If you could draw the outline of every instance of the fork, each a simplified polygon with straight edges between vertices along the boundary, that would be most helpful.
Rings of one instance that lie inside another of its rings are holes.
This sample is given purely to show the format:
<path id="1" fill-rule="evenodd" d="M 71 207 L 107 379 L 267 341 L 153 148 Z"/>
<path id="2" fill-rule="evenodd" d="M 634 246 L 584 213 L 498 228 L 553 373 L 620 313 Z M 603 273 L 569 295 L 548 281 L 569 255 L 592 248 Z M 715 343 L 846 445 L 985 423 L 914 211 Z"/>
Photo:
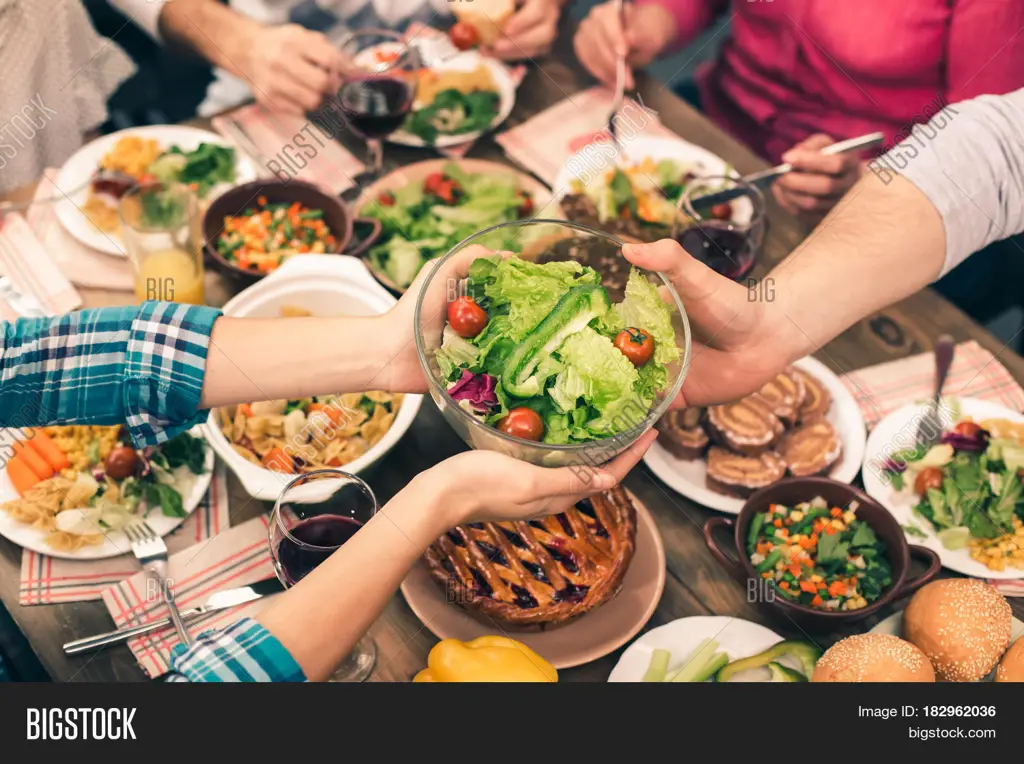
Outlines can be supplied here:
<path id="1" fill-rule="evenodd" d="M 941 397 L 946 378 L 952 362 L 954 353 L 954 342 L 952 337 L 948 335 L 942 335 L 937 340 L 934 351 L 936 369 L 934 397 L 918 424 L 915 436 L 915 442 L 917 446 L 933 445 L 939 441 L 943 427 L 941 412 Z"/>
<path id="2" fill-rule="evenodd" d="M 168 550 L 165 543 L 144 520 L 126 527 L 125 532 L 131 543 L 132 550 L 145 571 L 159 580 L 164 598 L 173 625 L 184 645 L 190 646 L 193 642 L 183 622 L 166 575 L 167 571 Z"/>
<path id="3" fill-rule="evenodd" d="M 607 129 L 611 137 L 621 153 L 625 154 L 625 149 L 617 135 L 615 121 L 617 115 L 622 106 L 625 94 L 626 56 L 616 58 L 616 86 L 615 95 L 607 122 Z M 615 8 L 620 20 L 621 29 L 625 30 L 625 23 L 624 0 L 615 0 Z"/>

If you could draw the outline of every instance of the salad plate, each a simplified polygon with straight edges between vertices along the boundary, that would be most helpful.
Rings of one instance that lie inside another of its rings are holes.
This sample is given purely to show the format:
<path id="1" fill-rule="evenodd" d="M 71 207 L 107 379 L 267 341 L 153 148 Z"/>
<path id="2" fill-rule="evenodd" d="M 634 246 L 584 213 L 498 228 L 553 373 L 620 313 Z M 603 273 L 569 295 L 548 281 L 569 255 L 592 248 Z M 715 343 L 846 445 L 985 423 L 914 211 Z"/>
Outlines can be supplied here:
<path id="1" fill-rule="evenodd" d="M 608 682 L 640 682 L 651 663 L 654 650 L 666 650 L 681 659 L 689 654 L 704 640 L 714 640 L 727 655 L 730 661 L 758 654 L 782 641 L 782 637 L 764 626 L 742 619 L 724 616 L 695 616 L 675 620 L 647 632 L 634 642 L 625 650 L 608 678 Z M 668 668 L 672 670 L 675 666 L 670 664 Z"/>
<path id="2" fill-rule="evenodd" d="M 404 292 L 425 262 L 446 253 L 464 239 L 489 226 L 512 220 L 534 217 L 560 217 L 558 206 L 553 203 L 550 190 L 531 176 L 495 162 L 472 159 L 453 160 L 439 159 L 410 164 L 387 174 L 366 188 L 355 205 L 356 216 L 379 219 L 383 230 L 381 237 L 364 258 L 375 278 L 394 292 Z"/>
<path id="3" fill-rule="evenodd" d="M 88 560 L 110 558 L 132 553 L 130 541 L 123 530 L 111 530 L 104 534 L 103 541 L 99 544 L 82 546 L 72 551 L 60 550 L 47 543 L 47 533 L 15 519 L 0 508 L 0 535 L 21 547 L 46 556 L 68 559 Z M 164 537 L 178 528 L 199 505 L 211 484 L 214 465 L 214 451 L 206 444 L 203 472 L 197 475 L 181 475 L 175 485 L 181 496 L 181 505 L 185 513 L 182 517 L 167 516 L 157 507 L 146 513 L 144 519 L 158 536 Z M 0 472 L 0 505 L 18 497 L 18 492 L 15 488 L 5 464 Z M 0 431 L 0 442 L 9 443 L 14 439 L 8 431 Z M 194 437 L 202 438 L 201 428 L 195 428 L 190 432 Z"/>
<path id="4" fill-rule="evenodd" d="M 1018 518 L 1024 513 L 1020 497 L 1006 496 L 1000 505 L 1001 491 L 995 491 L 994 482 L 1004 482 L 1001 454 L 987 448 L 960 448 L 961 441 L 945 437 L 955 446 L 949 452 L 950 460 L 936 459 L 939 453 L 927 456 L 923 453 L 908 458 L 906 473 L 895 481 L 885 469 L 888 460 L 906 449 L 913 449 L 916 427 L 927 407 L 925 403 L 902 406 L 881 420 L 872 432 L 867 442 L 863 467 L 863 480 L 866 492 L 889 510 L 902 525 L 909 541 L 930 548 L 938 554 L 944 567 L 968 576 L 991 579 L 1024 579 L 1024 568 L 993 569 L 972 557 L 969 543 L 976 537 L 975 530 L 987 533 L 997 532 L 990 525 L 993 512 L 998 516 L 1005 507 L 1009 517 L 1015 510 Z M 977 422 L 992 419 L 1024 424 L 1024 416 L 993 402 L 972 398 L 947 399 L 946 404 L 956 412 L 947 418 L 955 423 L 967 418 Z M 943 472 L 942 498 L 935 497 L 934 501 L 941 502 L 936 516 L 930 495 L 926 502 L 921 502 L 913 487 L 917 477 L 928 466 L 935 466 Z M 959 495 L 980 491 L 981 501 L 977 510 L 955 506 L 947 506 L 946 490 Z M 985 486 L 979 486 L 982 455 L 995 478 L 984 476 Z M 920 502 L 932 516 L 931 520 L 916 509 Z M 956 467 L 956 460 L 963 462 L 961 469 Z M 914 464 L 924 458 L 923 465 Z"/>
<path id="5" fill-rule="evenodd" d="M 832 405 L 825 417 L 838 435 L 842 446 L 841 457 L 827 474 L 838 482 L 851 483 L 861 468 L 865 448 L 866 430 L 863 418 L 857 403 L 838 377 L 826 365 L 811 357 L 804 357 L 792 365 L 813 376 L 831 396 Z M 707 462 L 703 459 L 685 460 L 673 455 L 660 441 L 656 441 L 644 457 L 645 464 L 663 482 L 678 493 L 704 506 L 732 514 L 738 514 L 745 504 L 744 499 L 726 495 L 707 487 Z"/>
<path id="6" fill-rule="evenodd" d="M 176 147 L 185 152 L 193 151 L 203 143 L 233 149 L 232 145 L 216 133 L 188 126 L 159 125 L 127 129 L 100 137 L 82 147 L 65 162 L 55 181 L 56 186 L 66 193 L 66 197 L 55 205 L 55 214 L 65 230 L 81 243 L 93 249 L 112 255 L 127 256 L 119 234 L 102 230 L 90 220 L 85 211 L 92 192 L 88 182 L 96 174 L 101 162 L 124 137 L 156 141 L 164 151 Z M 257 175 L 256 167 L 248 157 L 236 149 L 233 184 L 255 180 Z M 209 191 L 207 199 L 227 187 L 226 183 L 217 181 Z"/>
<path id="7" fill-rule="evenodd" d="M 621 590 L 614 598 L 566 625 L 543 631 L 507 631 L 511 635 L 541 655 L 557 669 L 573 667 L 601 658 L 629 641 L 653 615 L 664 588 L 666 574 L 664 546 L 651 513 L 630 493 L 637 514 L 636 547 L 634 556 L 623 578 Z M 446 598 L 448 594 L 435 583 L 426 565 L 421 560 L 402 583 L 401 590 L 411 610 L 438 639 L 454 638 L 464 641 L 495 633 L 495 626 L 479 619 Z"/>

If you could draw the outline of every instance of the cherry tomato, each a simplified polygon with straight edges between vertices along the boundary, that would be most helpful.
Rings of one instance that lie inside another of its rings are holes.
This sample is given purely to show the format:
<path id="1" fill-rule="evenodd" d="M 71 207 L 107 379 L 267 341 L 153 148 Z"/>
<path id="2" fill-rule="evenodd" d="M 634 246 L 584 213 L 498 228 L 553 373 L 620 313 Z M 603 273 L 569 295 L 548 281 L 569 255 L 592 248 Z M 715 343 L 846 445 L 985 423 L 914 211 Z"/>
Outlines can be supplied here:
<path id="1" fill-rule="evenodd" d="M 391 193 L 386 191 L 381 193 L 378 197 L 378 203 L 384 206 L 394 206 L 396 201 L 394 195 Z"/>
<path id="2" fill-rule="evenodd" d="M 526 192 L 521 190 L 517 192 L 517 196 L 521 201 L 521 203 L 517 210 L 517 213 L 520 218 L 525 218 L 531 215 L 534 209 L 534 203 L 531 196 Z"/>
<path id="3" fill-rule="evenodd" d="M 544 433 L 544 426 L 539 414 L 529 407 L 519 407 L 509 411 L 508 415 L 497 422 L 497 429 L 505 434 L 527 440 L 540 441 Z"/>
<path id="4" fill-rule="evenodd" d="M 128 446 L 119 445 L 111 450 L 105 459 L 104 468 L 107 475 L 114 479 L 119 480 L 127 478 L 135 474 L 140 464 L 140 460 L 136 451 Z"/>
<path id="5" fill-rule="evenodd" d="M 468 50 L 478 45 L 479 41 L 479 34 L 477 29 L 472 25 L 465 22 L 456 22 L 449 30 L 448 34 L 451 41 L 456 48 L 460 50 Z"/>
<path id="6" fill-rule="evenodd" d="M 654 348 L 654 341 L 650 334 L 641 329 L 631 327 L 619 332 L 614 341 L 614 345 L 634 366 L 639 368 L 647 363 L 652 356 Z"/>
<path id="7" fill-rule="evenodd" d="M 453 205 L 457 203 L 462 194 L 462 190 L 458 182 L 452 179 L 444 179 L 438 186 L 434 192 L 445 204 Z"/>
<path id="8" fill-rule="evenodd" d="M 448 304 L 447 314 L 449 323 L 457 334 L 464 338 L 471 338 L 477 336 L 482 331 L 489 321 L 488 315 L 476 302 L 471 296 L 461 296 Z"/>
<path id="9" fill-rule="evenodd" d="M 914 490 L 918 495 L 923 496 L 929 488 L 938 490 L 942 488 L 943 482 L 943 474 L 941 469 L 937 467 L 929 467 L 924 469 L 917 475 L 914 485 Z"/>
<path id="10" fill-rule="evenodd" d="M 435 172 L 428 175 L 425 179 L 423 188 L 425 192 L 434 194 L 445 179 L 443 174 L 439 172 Z"/>
<path id="11" fill-rule="evenodd" d="M 731 220 L 732 216 L 732 208 L 730 203 L 725 202 L 723 203 L 712 206 L 709 212 L 711 218 L 722 220 Z"/>
<path id="12" fill-rule="evenodd" d="M 963 421 L 956 424 L 954 428 L 954 432 L 965 437 L 973 438 L 978 436 L 979 433 L 982 429 L 980 425 L 972 421 Z"/>

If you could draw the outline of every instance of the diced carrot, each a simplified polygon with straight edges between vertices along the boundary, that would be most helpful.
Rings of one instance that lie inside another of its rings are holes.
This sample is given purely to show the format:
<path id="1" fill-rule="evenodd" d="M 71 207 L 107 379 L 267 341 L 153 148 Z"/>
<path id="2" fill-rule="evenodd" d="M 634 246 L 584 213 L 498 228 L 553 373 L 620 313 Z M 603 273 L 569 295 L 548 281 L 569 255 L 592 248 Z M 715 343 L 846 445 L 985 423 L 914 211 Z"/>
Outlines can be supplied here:
<path id="1" fill-rule="evenodd" d="M 276 472 L 290 474 L 296 472 L 294 460 L 283 448 L 276 447 L 269 450 L 262 458 L 262 466 L 271 471 Z"/>
<path id="2" fill-rule="evenodd" d="M 40 429 L 36 429 L 34 435 L 29 441 L 29 445 L 37 452 L 57 471 L 69 468 L 71 466 L 68 457 L 46 433 Z"/>
<path id="3" fill-rule="evenodd" d="M 830 511 L 830 515 L 834 518 L 840 517 L 842 514 L 842 510 L 837 507 L 833 507 Z"/>
<path id="4" fill-rule="evenodd" d="M 768 579 L 773 578 L 774 574 L 771 571 L 767 571 L 761 574 L 761 575 L 763 579 Z"/>
<path id="5" fill-rule="evenodd" d="M 847 590 L 847 584 L 842 581 L 834 581 L 828 588 L 829 596 L 835 597 L 846 594 Z"/>
<path id="6" fill-rule="evenodd" d="M 815 544 L 815 542 L 811 536 L 805 536 L 801 537 L 798 543 L 800 547 L 806 550 L 812 548 Z"/>
<path id="7" fill-rule="evenodd" d="M 18 454 L 7 461 L 7 469 L 8 475 L 15 488 L 20 495 L 24 496 L 27 492 L 41 481 L 36 474 Z"/>
<path id="8" fill-rule="evenodd" d="M 823 529 L 827 536 L 828 535 L 833 535 L 839 531 L 834 527 L 830 525 Z"/>
<path id="9" fill-rule="evenodd" d="M 799 577 L 801 573 L 801 565 L 793 563 L 787 568 L 790 573 L 795 577 Z"/>
<path id="10" fill-rule="evenodd" d="M 267 205 L 267 200 L 266 196 L 262 195 L 261 195 L 257 197 L 257 204 L 262 207 Z"/>
<path id="11" fill-rule="evenodd" d="M 814 606 L 819 606 L 823 604 L 823 600 L 822 599 L 819 595 L 815 595 L 815 597 L 811 600 L 811 604 Z"/>
<path id="12" fill-rule="evenodd" d="M 802 591 L 810 593 L 815 593 L 817 590 L 817 588 L 813 582 L 803 580 L 799 582 L 799 586 Z"/>
<path id="13" fill-rule="evenodd" d="M 238 413 L 240 413 L 247 417 L 252 417 L 253 413 L 251 405 L 247 403 L 243 403 L 238 406 Z"/>
<path id="14" fill-rule="evenodd" d="M 773 523 L 774 527 L 779 528 L 781 528 L 783 524 L 781 519 L 776 518 Z"/>
<path id="15" fill-rule="evenodd" d="M 28 468 L 37 476 L 39 480 L 44 480 L 53 476 L 55 470 L 42 456 L 28 445 L 28 441 L 24 440 L 16 440 L 13 444 L 14 453 L 20 457 Z"/>
<path id="16" fill-rule="evenodd" d="M 767 555 L 767 553 L 771 551 L 772 545 L 770 542 L 761 542 L 756 545 L 756 551 L 763 555 Z"/>
<path id="17" fill-rule="evenodd" d="M 779 582 L 778 586 L 782 589 L 787 590 L 789 590 L 790 586 L 789 582 L 784 580 Z"/>

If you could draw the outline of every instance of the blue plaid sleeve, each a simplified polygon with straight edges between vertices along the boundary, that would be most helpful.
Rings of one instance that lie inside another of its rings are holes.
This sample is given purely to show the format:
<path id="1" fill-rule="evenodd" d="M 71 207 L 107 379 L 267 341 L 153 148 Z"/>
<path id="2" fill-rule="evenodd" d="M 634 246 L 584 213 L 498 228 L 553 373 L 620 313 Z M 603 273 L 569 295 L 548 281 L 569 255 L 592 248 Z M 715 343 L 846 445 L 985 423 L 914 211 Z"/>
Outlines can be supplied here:
<path id="1" fill-rule="evenodd" d="M 302 670 L 288 651 L 268 630 L 252 619 L 245 618 L 222 630 L 205 632 L 199 636 L 190 648 L 177 644 L 172 651 L 172 672 L 166 681 L 215 682 L 301 682 L 306 680 Z"/>
<path id="2" fill-rule="evenodd" d="M 0 324 L 0 426 L 19 427 L 47 424 L 126 424 L 133 441 L 139 446 L 160 444 L 202 421 L 208 413 L 199 409 L 210 335 L 220 312 L 210 307 L 148 302 L 140 306 L 93 309 L 62 315 Z"/>

